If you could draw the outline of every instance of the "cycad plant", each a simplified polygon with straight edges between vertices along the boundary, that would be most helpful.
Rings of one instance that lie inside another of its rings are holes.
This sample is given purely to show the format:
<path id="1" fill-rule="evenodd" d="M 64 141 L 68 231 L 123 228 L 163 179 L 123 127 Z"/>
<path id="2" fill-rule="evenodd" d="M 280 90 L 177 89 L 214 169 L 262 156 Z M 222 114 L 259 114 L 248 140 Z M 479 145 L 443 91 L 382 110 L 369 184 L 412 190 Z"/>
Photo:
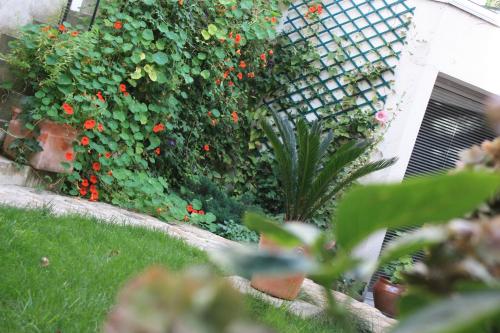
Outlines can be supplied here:
<path id="1" fill-rule="evenodd" d="M 381 160 L 367 163 L 346 173 L 347 168 L 365 152 L 373 143 L 368 140 L 354 140 L 342 145 L 331 156 L 328 152 L 334 138 L 331 131 L 322 138 L 323 134 L 321 123 L 316 121 L 310 125 L 303 119 L 298 119 L 295 132 L 289 121 L 272 112 L 277 131 L 266 121 L 262 121 L 262 126 L 274 151 L 278 175 L 284 191 L 285 221 L 307 221 L 314 216 L 315 212 L 341 190 L 359 178 L 375 171 L 383 169 L 393 164 L 397 160 L 394 158 Z"/>

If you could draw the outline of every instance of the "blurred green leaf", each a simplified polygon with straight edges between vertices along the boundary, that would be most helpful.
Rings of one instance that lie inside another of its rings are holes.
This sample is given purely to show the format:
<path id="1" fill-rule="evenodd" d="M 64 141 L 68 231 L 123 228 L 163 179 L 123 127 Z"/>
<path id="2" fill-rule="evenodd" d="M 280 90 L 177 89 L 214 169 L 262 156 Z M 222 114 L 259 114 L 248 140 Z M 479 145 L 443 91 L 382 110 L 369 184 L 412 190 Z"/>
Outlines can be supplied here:
<path id="1" fill-rule="evenodd" d="M 409 180 L 399 184 L 385 185 L 371 185 L 358 187 L 347 193 L 338 208 L 337 218 L 334 222 L 336 230 L 337 242 L 345 249 L 350 249 L 367 236 L 378 229 L 408 226 L 419 226 L 425 223 L 442 223 L 456 217 L 460 217 L 471 211 L 494 194 L 499 189 L 500 181 L 500 175 L 496 174 L 482 173 L 463 172 L 451 175 L 438 175 Z"/>
<path id="2" fill-rule="evenodd" d="M 260 233 L 265 234 L 266 238 L 282 246 L 289 247 L 293 247 L 297 246 L 302 245 L 302 240 L 292 232 L 286 229 L 281 225 L 276 222 L 261 215 L 256 213 L 251 212 L 247 212 L 244 217 L 244 224 L 250 229 Z"/>
<path id="3" fill-rule="evenodd" d="M 480 332 L 481 328 L 485 321 L 495 318 L 500 315 L 500 291 L 490 291 L 464 294 L 458 295 L 436 303 L 417 312 L 413 315 L 401 321 L 397 327 L 391 332 L 395 333 L 438 333 L 473 332 Z"/>

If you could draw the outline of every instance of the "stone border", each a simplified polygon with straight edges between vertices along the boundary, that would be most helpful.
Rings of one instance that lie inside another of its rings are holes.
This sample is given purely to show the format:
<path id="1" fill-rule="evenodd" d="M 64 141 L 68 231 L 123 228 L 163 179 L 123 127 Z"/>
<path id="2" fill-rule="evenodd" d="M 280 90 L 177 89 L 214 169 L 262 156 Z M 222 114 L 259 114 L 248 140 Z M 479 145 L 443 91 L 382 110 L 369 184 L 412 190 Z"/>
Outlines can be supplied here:
<path id="1" fill-rule="evenodd" d="M 0 185 L 0 203 L 5 205 L 26 208 L 49 208 L 55 215 L 77 214 L 89 217 L 93 217 L 107 223 L 127 225 L 142 227 L 159 231 L 183 240 L 188 244 L 203 251 L 210 252 L 226 247 L 232 247 L 239 246 L 239 244 L 188 224 L 174 223 L 166 223 L 150 216 L 133 212 L 104 203 L 92 202 L 78 198 L 64 196 L 45 191 L 40 191 L 30 188 L 12 185 Z M 326 304 L 326 299 L 323 288 L 309 279 L 305 280 L 301 292 L 309 302 L 299 299 L 292 301 L 281 300 L 262 293 L 250 287 L 249 281 L 241 277 L 233 276 L 227 278 L 236 289 L 243 293 L 258 297 L 277 307 L 286 307 L 290 312 L 303 318 L 311 318 L 322 314 Z M 386 333 L 397 321 L 387 317 L 378 310 L 364 303 L 358 301 L 340 292 L 332 291 L 335 300 L 345 306 L 347 310 L 361 321 L 372 333 Z"/>

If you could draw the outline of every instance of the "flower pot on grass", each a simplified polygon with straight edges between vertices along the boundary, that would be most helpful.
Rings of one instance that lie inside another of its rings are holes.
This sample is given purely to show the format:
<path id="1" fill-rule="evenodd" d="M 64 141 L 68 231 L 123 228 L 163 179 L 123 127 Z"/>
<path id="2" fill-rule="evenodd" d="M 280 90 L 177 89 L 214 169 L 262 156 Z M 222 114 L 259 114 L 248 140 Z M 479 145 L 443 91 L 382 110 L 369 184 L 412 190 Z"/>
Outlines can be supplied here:
<path id="1" fill-rule="evenodd" d="M 386 315 L 391 317 L 395 317 L 398 315 L 397 306 L 398 301 L 401 297 L 405 290 L 405 286 L 400 284 L 396 284 L 392 283 L 384 277 L 380 277 L 375 284 L 373 288 L 374 303 L 376 308 Z"/>
<path id="2" fill-rule="evenodd" d="M 306 222 L 311 220 L 317 211 L 331 200 L 343 188 L 359 178 L 393 164 L 396 159 L 392 159 L 370 162 L 346 174 L 346 168 L 363 155 L 372 143 L 368 141 L 357 141 L 349 142 L 337 148 L 334 154 L 329 154 L 333 141 L 333 135 L 331 131 L 323 137 L 324 132 L 319 122 L 314 122 L 310 127 L 304 119 L 298 119 L 295 131 L 289 121 L 282 118 L 272 111 L 275 127 L 271 126 L 266 120 L 261 123 L 267 138 L 273 149 L 276 161 L 277 176 L 281 183 L 284 195 L 285 217 L 286 221 Z M 292 300 L 297 296 L 305 276 L 301 275 L 265 276 L 259 275 L 252 278 L 252 287 L 277 297 Z M 266 240 L 265 236 L 261 236 L 260 248 L 272 251 L 278 251 L 279 247 Z"/>
<path id="3" fill-rule="evenodd" d="M 251 286 L 256 289 L 274 297 L 275 297 L 287 300 L 294 300 L 298 295 L 305 277 L 303 274 L 293 274 L 291 275 L 287 275 L 276 277 L 257 275 L 253 276 L 251 282 Z M 259 248 L 271 252 L 278 252 L 283 250 L 280 247 L 263 235 L 261 235 L 259 243 Z M 293 250 L 299 254 L 303 254 L 308 253 L 304 247 L 299 247 Z"/>

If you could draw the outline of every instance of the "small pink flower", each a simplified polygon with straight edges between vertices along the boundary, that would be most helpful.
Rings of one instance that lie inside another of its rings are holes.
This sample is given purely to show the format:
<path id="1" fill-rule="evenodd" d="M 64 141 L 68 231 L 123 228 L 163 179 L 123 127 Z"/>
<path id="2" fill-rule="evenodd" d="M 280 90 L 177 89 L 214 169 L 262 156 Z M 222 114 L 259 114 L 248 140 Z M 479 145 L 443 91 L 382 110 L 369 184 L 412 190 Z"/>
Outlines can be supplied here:
<path id="1" fill-rule="evenodd" d="M 381 124 L 385 124 L 388 120 L 388 115 L 386 111 L 378 111 L 375 115 L 375 120 Z"/>

